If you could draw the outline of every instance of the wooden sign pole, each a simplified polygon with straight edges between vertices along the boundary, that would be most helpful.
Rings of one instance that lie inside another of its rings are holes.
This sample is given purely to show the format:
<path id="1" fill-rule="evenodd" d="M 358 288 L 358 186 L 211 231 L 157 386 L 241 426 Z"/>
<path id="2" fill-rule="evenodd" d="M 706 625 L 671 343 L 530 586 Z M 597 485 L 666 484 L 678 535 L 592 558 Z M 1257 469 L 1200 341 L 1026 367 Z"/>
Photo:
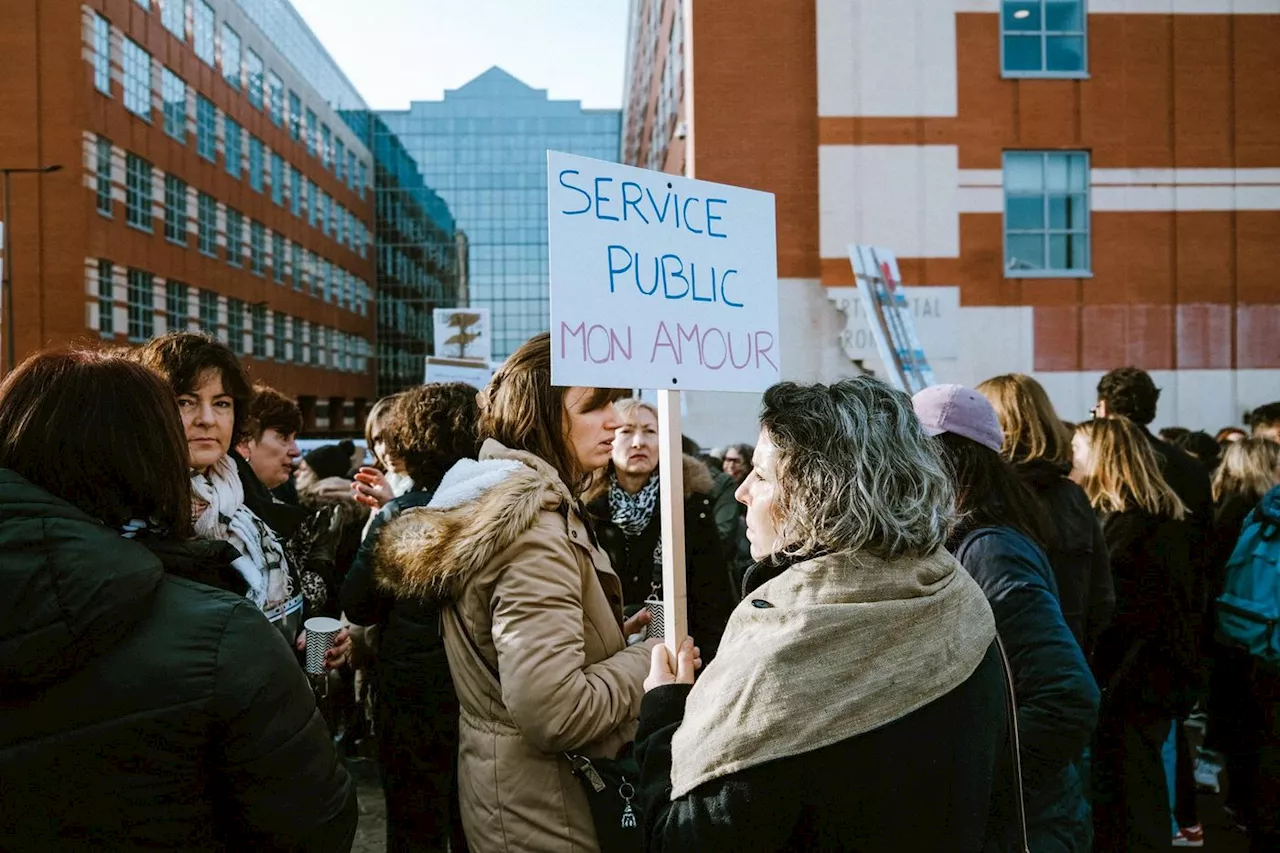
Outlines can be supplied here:
<path id="1" fill-rule="evenodd" d="M 673 655 L 688 634 L 686 580 L 682 430 L 680 390 L 658 390 L 660 499 L 663 568 L 663 594 L 665 641 Z"/>

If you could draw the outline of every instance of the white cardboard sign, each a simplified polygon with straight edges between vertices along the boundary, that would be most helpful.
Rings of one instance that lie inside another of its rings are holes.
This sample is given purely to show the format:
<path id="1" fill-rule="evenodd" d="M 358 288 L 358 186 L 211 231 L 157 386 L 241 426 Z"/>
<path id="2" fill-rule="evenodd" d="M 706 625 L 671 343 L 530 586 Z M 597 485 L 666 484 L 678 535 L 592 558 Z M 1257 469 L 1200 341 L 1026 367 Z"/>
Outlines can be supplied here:
<path id="1" fill-rule="evenodd" d="M 780 356 L 774 195 L 555 152 L 548 152 L 549 253 L 551 304 L 552 377 L 554 385 L 760 392 L 780 380 Z"/>
<path id="2" fill-rule="evenodd" d="M 494 370 L 488 363 L 428 357 L 425 365 L 424 383 L 437 383 L 460 382 L 473 386 L 478 390 L 484 390 L 492 377 Z"/>
<path id="3" fill-rule="evenodd" d="M 460 309 L 434 309 L 433 314 L 435 356 L 441 358 L 474 360 L 487 363 L 492 357 L 492 341 L 490 331 L 490 311 L 486 308 L 464 308 Z"/>

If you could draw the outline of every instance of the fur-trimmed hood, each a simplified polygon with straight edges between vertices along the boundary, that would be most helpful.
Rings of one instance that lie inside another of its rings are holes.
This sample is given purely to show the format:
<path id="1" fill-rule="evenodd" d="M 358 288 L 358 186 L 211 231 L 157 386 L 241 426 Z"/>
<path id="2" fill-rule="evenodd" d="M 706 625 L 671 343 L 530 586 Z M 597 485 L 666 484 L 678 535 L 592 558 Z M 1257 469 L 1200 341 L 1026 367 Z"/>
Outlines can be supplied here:
<path id="1" fill-rule="evenodd" d="M 462 459 L 444 477 L 428 506 L 407 510 L 383 528 L 373 551 L 374 569 L 378 584 L 400 596 L 454 598 L 460 585 L 529 530 L 543 511 L 563 511 L 574 504 L 573 496 L 553 467 L 532 454 L 509 449 L 490 439 L 482 447 L 479 461 Z"/>
<path id="2" fill-rule="evenodd" d="M 713 475 L 708 467 L 695 457 L 685 454 L 682 458 L 684 499 L 688 501 L 694 494 L 709 495 L 714 487 Z M 598 500 L 608 492 L 613 462 L 597 476 L 583 498 L 588 505 Z"/>

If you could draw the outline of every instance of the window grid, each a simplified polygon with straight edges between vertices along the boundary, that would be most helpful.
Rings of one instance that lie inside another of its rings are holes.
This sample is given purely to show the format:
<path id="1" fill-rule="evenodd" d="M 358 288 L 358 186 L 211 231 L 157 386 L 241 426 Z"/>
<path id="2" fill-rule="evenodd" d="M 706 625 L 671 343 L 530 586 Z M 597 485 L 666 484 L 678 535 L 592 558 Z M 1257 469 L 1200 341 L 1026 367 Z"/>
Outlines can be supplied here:
<path id="1" fill-rule="evenodd" d="M 290 137 L 295 141 L 301 140 L 302 116 L 302 110 L 300 97 L 291 89 L 288 93 L 289 112 L 288 117 Z"/>
<path id="2" fill-rule="evenodd" d="M 129 269 L 128 274 L 127 298 L 128 338 L 131 342 L 143 342 L 154 336 L 154 280 L 151 274 L 141 270 Z"/>
<path id="3" fill-rule="evenodd" d="M 1086 152 L 1004 152 L 1005 217 L 1005 276 L 1012 278 L 1035 277 L 1075 277 L 1091 275 L 1089 193 L 1089 158 Z"/>
<path id="4" fill-rule="evenodd" d="M 196 103 L 197 154 L 210 162 L 216 162 L 216 121 L 217 111 L 215 105 L 208 99 L 202 95 L 198 95 Z"/>
<path id="5" fill-rule="evenodd" d="M 1001 57 L 1003 75 L 1009 77 L 1079 77 L 1087 75 L 1087 11 L 1083 0 L 1003 0 L 1001 11 Z"/>
<path id="6" fill-rule="evenodd" d="M 243 216 L 240 212 L 228 207 L 226 212 L 227 234 L 227 261 L 230 265 L 238 267 L 243 265 Z"/>
<path id="7" fill-rule="evenodd" d="M 168 173 L 165 177 L 165 238 L 171 242 L 185 245 L 187 237 L 186 231 L 187 215 L 187 184 L 180 179 Z"/>
<path id="8" fill-rule="evenodd" d="M 266 341 L 267 326 L 266 305 L 262 303 L 252 305 L 252 355 L 256 358 L 265 358 L 267 354 Z"/>
<path id="9" fill-rule="evenodd" d="M 166 285 L 166 305 L 167 325 L 168 331 L 186 331 L 188 316 L 188 286 L 183 283 L 170 281 Z"/>
<path id="10" fill-rule="evenodd" d="M 328 169 L 332 164 L 332 134 L 327 124 L 321 123 L 321 136 L 320 157 L 322 165 Z"/>
<path id="11" fill-rule="evenodd" d="M 271 157 L 271 191 L 272 201 L 279 206 L 283 206 L 284 202 L 285 176 L 284 160 L 278 153 L 272 152 Z"/>
<path id="12" fill-rule="evenodd" d="M 264 224 L 255 220 L 250 220 L 250 269 L 253 274 L 260 275 L 265 275 L 265 229 Z"/>
<path id="13" fill-rule="evenodd" d="M 166 67 L 162 72 L 162 93 L 165 133 L 184 144 L 186 135 L 186 87 L 183 79 Z"/>
<path id="14" fill-rule="evenodd" d="M 262 58 L 250 48 L 245 50 L 244 66 L 247 86 L 247 96 L 250 104 L 260 110 L 264 108 L 264 66 Z"/>
<path id="15" fill-rule="evenodd" d="M 260 193 L 264 191 L 264 149 L 262 141 L 256 137 L 249 135 L 249 179 L 251 188 L 255 191 Z"/>
<path id="16" fill-rule="evenodd" d="M 284 87 L 283 82 L 279 76 L 273 72 L 267 72 L 267 96 L 270 118 L 273 124 L 279 127 L 283 125 L 284 119 Z"/>
<path id="17" fill-rule="evenodd" d="M 124 95 L 124 106 L 131 112 L 149 122 L 151 111 L 151 58 L 149 53 L 131 39 L 123 38 Z"/>
<path id="18" fill-rule="evenodd" d="M 284 362 L 286 358 L 286 316 L 278 311 L 273 314 L 272 321 L 273 328 L 272 355 L 273 359 L 278 362 Z"/>
<path id="19" fill-rule="evenodd" d="M 302 249 L 297 243 L 293 243 L 290 248 L 290 260 L 292 272 L 293 290 L 300 291 L 303 289 L 303 274 Z M 295 340 L 301 340 L 296 337 Z"/>
<path id="20" fill-rule="evenodd" d="M 113 214 L 112 191 L 112 159 L 113 149 L 111 141 L 104 137 L 99 136 L 96 141 L 96 186 L 97 208 L 98 212 L 110 218 Z"/>
<path id="21" fill-rule="evenodd" d="M 302 192 L 302 180 L 300 171 L 296 168 L 290 167 L 289 171 L 290 181 L 290 204 L 292 215 L 301 217 Z"/>
<path id="22" fill-rule="evenodd" d="M 128 153 L 126 159 L 126 223 L 149 233 L 153 230 L 152 215 L 152 186 L 151 163 L 134 154 Z"/>
<path id="23" fill-rule="evenodd" d="M 186 0 L 161 0 L 161 15 L 162 23 L 166 29 L 180 41 L 186 41 Z"/>
<path id="24" fill-rule="evenodd" d="M 221 52 L 221 61 L 223 78 L 237 91 L 242 89 L 241 76 L 241 39 L 234 29 L 224 22 L 222 27 Z"/>
<path id="25" fill-rule="evenodd" d="M 94 13 L 93 22 L 94 26 L 93 43 L 94 50 L 93 59 L 95 89 L 109 97 L 111 93 L 110 62 L 110 22 L 102 16 Z"/>
<path id="26" fill-rule="evenodd" d="M 298 317 L 291 318 L 292 334 L 292 361 L 295 363 L 303 363 L 303 320 Z"/>
<path id="27" fill-rule="evenodd" d="M 100 259 L 98 265 L 97 291 L 98 297 L 98 323 L 100 336 L 108 338 L 114 337 L 114 297 L 113 264 L 110 260 Z"/>
<path id="28" fill-rule="evenodd" d="M 305 142 L 307 154 L 316 156 L 317 130 L 317 118 L 315 112 L 308 108 L 305 112 L 305 129 L 306 137 Z"/>
<path id="29" fill-rule="evenodd" d="M 241 299 L 227 298 L 227 321 L 228 343 L 233 352 L 237 354 L 245 354 L 244 340 L 245 304 Z"/>
<path id="30" fill-rule="evenodd" d="M 235 120 L 224 114 L 225 151 L 224 155 L 226 172 L 233 177 L 240 178 L 242 165 L 242 128 Z"/>
<path id="31" fill-rule="evenodd" d="M 205 0 L 195 0 L 193 12 L 193 34 L 194 50 L 198 58 L 212 67 L 215 63 L 215 12 L 211 5 Z"/>
<path id="32" fill-rule="evenodd" d="M 342 182 L 344 178 L 345 148 L 345 144 L 341 138 L 335 138 L 335 151 L 333 159 L 334 166 L 337 179 Z"/>
<path id="33" fill-rule="evenodd" d="M 217 203 L 213 196 L 201 192 L 198 197 L 197 225 L 198 229 L 198 250 L 205 255 L 216 257 L 217 243 Z"/>
<path id="34" fill-rule="evenodd" d="M 218 324 L 218 318 L 219 298 L 217 293 L 209 290 L 201 290 L 198 296 L 199 323 L 202 330 L 212 334 L 216 335 Z"/>

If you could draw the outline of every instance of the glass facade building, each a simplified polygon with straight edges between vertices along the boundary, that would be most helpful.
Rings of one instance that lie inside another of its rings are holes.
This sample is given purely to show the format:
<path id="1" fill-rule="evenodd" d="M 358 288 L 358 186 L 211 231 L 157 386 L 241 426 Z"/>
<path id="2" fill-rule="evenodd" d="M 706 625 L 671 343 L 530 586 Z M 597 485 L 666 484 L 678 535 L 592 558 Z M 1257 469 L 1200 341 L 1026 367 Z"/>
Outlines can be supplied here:
<path id="1" fill-rule="evenodd" d="M 432 313 L 436 308 L 452 308 L 465 304 L 456 225 L 447 203 L 426 184 L 414 158 L 379 116 L 367 111 L 342 111 L 342 118 L 374 154 L 375 249 L 378 299 L 376 359 L 379 397 L 401 391 L 422 383 L 426 356 L 434 353 Z"/>
<path id="2" fill-rule="evenodd" d="M 462 296 L 468 306 L 491 309 L 494 359 L 504 359 L 525 340 L 549 327 L 546 184 L 546 152 L 550 149 L 617 162 L 620 153 L 621 111 L 583 109 L 579 101 L 549 100 L 546 91 L 532 88 L 495 66 L 457 90 L 447 90 L 442 101 L 412 103 L 408 110 L 378 112 L 388 130 L 397 136 L 417 164 L 425 184 L 434 188 L 448 205 L 456 221 L 460 244 L 468 248 L 457 257 L 462 270 Z"/>

